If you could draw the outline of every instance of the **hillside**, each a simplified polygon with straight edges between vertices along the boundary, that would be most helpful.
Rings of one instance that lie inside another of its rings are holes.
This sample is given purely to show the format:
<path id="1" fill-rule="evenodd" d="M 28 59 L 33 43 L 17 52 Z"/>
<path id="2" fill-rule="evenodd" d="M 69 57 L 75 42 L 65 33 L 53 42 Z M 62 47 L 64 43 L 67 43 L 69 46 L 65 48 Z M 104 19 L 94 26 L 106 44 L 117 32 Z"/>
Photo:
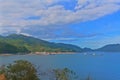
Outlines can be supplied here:
<path id="1" fill-rule="evenodd" d="M 80 52 L 83 50 L 79 47 L 74 45 L 68 44 L 58 43 L 54 43 L 46 41 L 32 37 L 23 35 L 12 34 L 12 35 L 7 36 L 5 37 L 1 36 L 0 39 L 0 45 L 1 43 L 0 48 L 0 53 L 16 53 L 25 52 L 23 53 L 28 52 L 26 53 L 31 52 Z"/>
<path id="2" fill-rule="evenodd" d="M 89 48 L 83 48 L 83 49 L 77 46 L 69 44 L 60 43 L 56 43 L 50 42 L 36 38 L 28 36 L 15 34 L 11 34 L 13 35 L 5 36 L 0 36 L 0 53 L 14 53 L 12 54 L 19 53 L 23 53 L 38 52 L 83 52 L 96 51 L 111 52 L 120 52 L 120 44 L 113 44 L 107 45 L 98 49 L 93 50 Z"/>
<path id="3" fill-rule="evenodd" d="M 98 49 L 94 50 L 97 51 L 110 52 L 120 52 L 120 44 L 109 44 L 111 45 L 107 45 Z"/>
<path id="4" fill-rule="evenodd" d="M 1 42 L 0 40 L 0 53 L 14 53 L 12 54 L 17 53 L 26 53 L 30 51 L 24 47 L 21 46 L 20 48 L 20 46 L 18 47 L 15 46 L 5 42 Z"/>

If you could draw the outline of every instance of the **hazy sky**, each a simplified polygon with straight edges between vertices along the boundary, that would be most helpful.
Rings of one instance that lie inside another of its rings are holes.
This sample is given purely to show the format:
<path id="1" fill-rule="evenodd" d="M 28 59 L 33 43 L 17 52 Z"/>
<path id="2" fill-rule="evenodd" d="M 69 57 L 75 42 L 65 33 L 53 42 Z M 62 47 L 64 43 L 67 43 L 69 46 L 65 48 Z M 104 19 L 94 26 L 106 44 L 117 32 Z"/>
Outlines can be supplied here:
<path id="1" fill-rule="evenodd" d="M 113 44 L 120 43 L 120 0 L 0 0 L 0 33 L 1 35 L 14 34 L 12 33 L 23 34 L 29 36 L 34 36 L 39 38 L 42 39 L 54 42 L 60 42 L 74 44 L 83 47 L 97 48 L 107 44 Z"/>

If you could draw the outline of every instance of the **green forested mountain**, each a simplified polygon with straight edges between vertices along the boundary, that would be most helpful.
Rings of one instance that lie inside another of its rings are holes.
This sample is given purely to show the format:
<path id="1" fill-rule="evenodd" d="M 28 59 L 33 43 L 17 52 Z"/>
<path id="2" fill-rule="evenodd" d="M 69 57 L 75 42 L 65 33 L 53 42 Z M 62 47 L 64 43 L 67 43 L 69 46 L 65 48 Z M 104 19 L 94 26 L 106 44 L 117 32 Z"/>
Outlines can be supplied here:
<path id="1" fill-rule="evenodd" d="M 8 43 L 0 41 L 0 53 L 26 53 L 30 51 L 26 48 L 21 46 L 17 47 Z"/>
<path id="2" fill-rule="evenodd" d="M 58 43 L 54 43 L 46 41 L 32 37 L 28 36 L 13 34 L 5 37 L 1 36 L 0 37 L 0 53 L 21 53 L 36 52 L 45 52 L 43 51 L 48 52 L 79 52 L 83 50 L 81 48 L 74 45 L 68 44 Z"/>

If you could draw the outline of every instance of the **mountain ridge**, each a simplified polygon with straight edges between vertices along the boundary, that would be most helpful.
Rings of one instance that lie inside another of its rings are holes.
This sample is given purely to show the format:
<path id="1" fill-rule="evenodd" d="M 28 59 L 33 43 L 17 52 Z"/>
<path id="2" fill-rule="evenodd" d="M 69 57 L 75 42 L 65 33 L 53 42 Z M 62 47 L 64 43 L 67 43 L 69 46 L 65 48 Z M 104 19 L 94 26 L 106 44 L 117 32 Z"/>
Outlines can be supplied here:
<path id="1" fill-rule="evenodd" d="M 37 52 L 85 52 L 94 51 L 109 52 L 120 52 L 120 44 L 112 44 L 106 45 L 100 48 L 96 49 L 86 48 L 82 48 L 78 46 L 70 44 L 60 43 L 49 42 L 47 41 L 32 37 L 33 36 L 28 36 L 20 34 L 10 34 L 12 35 L 4 36 L 0 36 L 0 53 L 15 53 L 13 54 L 18 53 L 29 53 L 34 52 L 32 53 Z"/>
<path id="2" fill-rule="evenodd" d="M 25 52 L 26 54 L 26 50 L 28 52 L 80 52 L 83 50 L 79 47 L 71 44 L 57 43 L 50 42 L 36 38 L 29 36 L 27 36 L 19 34 L 11 34 L 11 35 L 3 37 L 0 37 L 0 42 L 4 43 L 8 45 L 14 46 L 14 47 L 18 48 L 18 52 L 16 53 Z M 2 51 L 2 50 L 1 48 L 1 52 L 4 52 L 6 51 Z M 0 46 L 3 47 L 5 46 Z M 10 52 L 11 53 L 14 51 Z"/>
<path id="3" fill-rule="evenodd" d="M 109 44 L 107 45 L 106 45 L 100 48 L 94 50 L 94 51 L 98 51 L 109 52 L 120 52 L 120 44 Z"/>

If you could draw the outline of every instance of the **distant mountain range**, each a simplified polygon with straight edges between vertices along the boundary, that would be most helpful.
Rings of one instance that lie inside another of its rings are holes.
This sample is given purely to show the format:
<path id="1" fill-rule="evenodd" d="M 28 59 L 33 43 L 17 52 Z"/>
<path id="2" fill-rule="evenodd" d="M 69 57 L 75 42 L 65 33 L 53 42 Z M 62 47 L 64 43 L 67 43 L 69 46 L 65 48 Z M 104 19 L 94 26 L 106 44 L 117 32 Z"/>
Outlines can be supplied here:
<path id="1" fill-rule="evenodd" d="M 96 49 L 84 48 L 83 47 L 82 52 L 88 52 L 92 51 L 105 52 L 120 52 L 120 44 L 108 44 L 110 45 L 106 45 L 100 48 Z"/>
<path id="2" fill-rule="evenodd" d="M 111 44 L 107 45 L 93 51 L 97 51 L 110 52 L 120 52 L 120 44 Z"/>
<path id="3" fill-rule="evenodd" d="M 111 52 L 120 52 L 120 44 L 115 44 L 107 45 L 101 48 L 93 50 L 94 49 L 86 48 L 81 48 L 77 46 L 71 44 L 57 43 L 50 42 L 46 41 L 36 38 L 29 36 L 27 36 L 19 34 L 20 35 L 16 34 L 14 34 L 4 37 L 5 36 L 0 36 L 0 53 L 10 53 L 14 54 L 19 53 L 23 54 L 21 53 L 40 52 L 81 52 L 96 51 Z"/>

